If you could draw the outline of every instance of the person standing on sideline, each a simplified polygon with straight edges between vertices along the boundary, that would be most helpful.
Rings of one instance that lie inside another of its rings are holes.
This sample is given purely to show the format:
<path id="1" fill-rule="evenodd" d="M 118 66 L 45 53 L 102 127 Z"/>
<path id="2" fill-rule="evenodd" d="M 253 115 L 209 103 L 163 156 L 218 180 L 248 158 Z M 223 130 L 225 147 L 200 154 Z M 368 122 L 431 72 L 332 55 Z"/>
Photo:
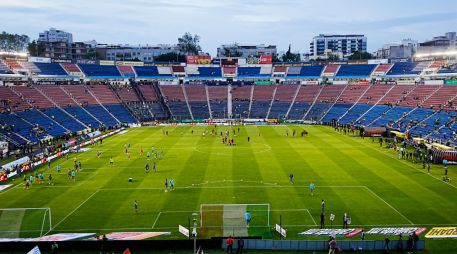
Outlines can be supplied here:
<path id="1" fill-rule="evenodd" d="M 251 215 L 248 210 L 245 214 L 245 218 L 247 227 L 249 227 L 251 219 Z"/>
<path id="2" fill-rule="evenodd" d="M 325 226 L 325 214 L 322 212 L 320 215 L 320 227 L 322 230 Z"/>
<path id="3" fill-rule="evenodd" d="M 168 190 L 168 179 L 165 179 L 165 192 L 169 191 Z"/>
<path id="4" fill-rule="evenodd" d="M 330 241 L 329 242 L 329 252 L 327 253 L 331 254 L 334 254 L 336 251 L 337 245 L 335 237 L 332 237 Z"/>
<path id="5" fill-rule="evenodd" d="M 314 183 L 311 182 L 310 184 L 310 188 L 309 186 L 311 195 L 312 197 L 314 195 L 314 191 L 315 187 Z"/>
<path id="6" fill-rule="evenodd" d="M 137 200 L 134 200 L 134 208 L 136 215 L 138 212 L 138 204 Z"/>
<path id="7" fill-rule="evenodd" d="M 228 253 L 232 253 L 233 251 L 233 245 L 234 241 L 231 235 L 226 239 L 227 248 L 226 252 Z"/>
<path id="8" fill-rule="evenodd" d="M 321 207 L 321 212 L 324 213 L 325 211 L 325 203 L 323 199 L 322 198 Z"/>
<path id="9" fill-rule="evenodd" d="M 346 229 L 348 228 L 348 218 L 349 218 L 346 212 L 345 212 L 343 216 L 343 228 Z"/>
<path id="10" fill-rule="evenodd" d="M 145 169 L 146 173 L 149 173 L 149 163 L 146 163 L 145 165 Z"/>
<path id="11" fill-rule="evenodd" d="M 289 175 L 289 180 L 292 185 L 294 182 L 294 175 L 295 174 L 291 173 Z"/>
<path id="12" fill-rule="evenodd" d="M 242 238 L 238 238 L 237 243 L 238 247 L 237 245 L 237 249 L 236 253 L 238 254 L 242 254 L 243 253 L 244 245 L 244 240 Z M 239 129 L 238 127 L 238 131 L 239 133 Z"/>

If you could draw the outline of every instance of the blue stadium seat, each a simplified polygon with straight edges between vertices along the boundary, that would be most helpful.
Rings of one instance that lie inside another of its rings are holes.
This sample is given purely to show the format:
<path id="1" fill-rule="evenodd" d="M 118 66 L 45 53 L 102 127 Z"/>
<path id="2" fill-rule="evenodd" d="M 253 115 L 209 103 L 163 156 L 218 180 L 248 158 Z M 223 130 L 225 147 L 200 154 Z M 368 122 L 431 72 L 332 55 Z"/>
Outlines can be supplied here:
<path id="1" fill-rule="evenodd" d="M 57 63 L 35 63 L 35 65 L 39 68 L 41 72 L 40 75 L 63 76 L 67 76 L 68 75 L 66 71 Z"/>
<path id="2" fill-rule="evenodd" d="M 121 78 L 121 76 L 116 66 L 106 65 L 86 64 L 79 64 L 80 69 L 84 72 L 85 75 L 89 77 L 108 78 Z"/>

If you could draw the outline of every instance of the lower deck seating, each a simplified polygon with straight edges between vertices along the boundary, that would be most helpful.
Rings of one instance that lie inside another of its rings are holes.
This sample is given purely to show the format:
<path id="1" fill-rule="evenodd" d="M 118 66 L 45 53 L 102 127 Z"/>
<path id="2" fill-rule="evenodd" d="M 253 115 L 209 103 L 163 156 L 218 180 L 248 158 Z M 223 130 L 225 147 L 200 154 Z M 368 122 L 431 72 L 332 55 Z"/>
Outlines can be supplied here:
<path id="1" fill-rule="evenodd" d="M 209 119 L 210 117 L 209 110 L 207 102 L 189 102 L 189 104 L 191 108 L 192 114 L 195 120 L 196 119 Z"/>
<path id="2" fill-rule="evenodd" d="M 232 104 L 232 112 L 234 116 L 234 118 L 247 118 L 249 115 L 249 106 L 250 102 L 248 101 L 233 101 Z"/>
<path id="3" fill-rule="evenodd" d="M 118 121 L 111 116 L 102 106 L 98 105 L 91 105 L 84 107 L 84 108 L 94 116 L 106 126 L 114 126 L 118 124 Z"/>
<path id="4" fill-rule="evenodd" d="M 65 113 L 61 110 L 58 108 L 49 108 L 51 109 L 44 110 L 43 113 L 67 129 L 72 132 L 75 132 L 80 131 L 85 129 L 85 126 L 84 126 L 77 121 L 72 117 Z"/>
<path id="5" fill-rule="evenodd" d="M 348 111 L 351 106 L 350 104 L 335 104 L 327 113 L 324 117 L 323 116 L 322 122 L 327 123 L 331 123 L 333 120 L 337 121 L 344 113 Z"/>
<path id="6" fill-rule="evenodd" d="M 123 105 L 119 104 L 112 104 L 108 105 L 104 105 L 107 110 L 112 114 L 122 123 L 126 123 L 128 124 L 137 122 L 135 119 L 128 111 Z"/>
<path id="7" fill-rule="evenodd" d="M 176 119 L 191 119 L 191 116 L 187 105 L 186 102 L 180 101 L 171 101 L 167 103 L 169 104 L 168 105 L 173 117 Z"/>
<path id="8" fill-rule="evenodd" d="M 63 135 L 67 133 L 67 130 L 66 130 L 60 125 L 56 122 L 45 116 L 37 110 L 35 109 L 30 109 L 32 110 L 28 110 L 21 112 L 17 113 L 17 115 L 24 119 L 27 119 L 27 121 L 35 125 L 35 127 L 39 128 L 43 128 L 46 133 L 50 135 L 55 137 Z"/>
<path id="9" fill-rule="evenodd" d="M 288 119 L 295 120 L 299 120 L 303 119 L 304 116 L 307 111 L 311 105 L 310 103 L 306 102 L 300 102 L 296 101 L 292 106 L 292 107 L 288 115 Z"/>
<path id="10" fill-rule="evenodd" d="M 77 106 L 79 107 L 68 107 L 64 108 L 64 110 L 71 114 L 71 115 L 79 120 L 85 124 L 89 127 L 94 128 L 99 128 L 100 126 L 100 122 L 98 121 L 88 113 L 81 107 Z"/>
<path id="11" fill-rule="evenodd" d="M 280 119 L 285 117 L 289 108 L 291 104 L 291 102 L 288 102 L 274 101 L 272 105 L 269 113 L 268 118 Z"/>

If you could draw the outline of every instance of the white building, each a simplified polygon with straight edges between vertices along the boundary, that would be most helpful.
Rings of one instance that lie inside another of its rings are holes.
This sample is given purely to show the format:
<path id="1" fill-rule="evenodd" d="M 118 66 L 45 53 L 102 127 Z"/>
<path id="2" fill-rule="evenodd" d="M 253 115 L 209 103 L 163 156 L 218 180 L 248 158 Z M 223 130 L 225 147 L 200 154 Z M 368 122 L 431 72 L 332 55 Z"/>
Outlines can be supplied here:
<path id="1" fill-rule="evenodd" d="M 114 61 L 126 61 L 139 60 L 145 62 L 150 62 L 154 61 L 154 58 L 163 54 L 172 53 L 179 53 L 179 49 L 177 45 L 158 44 L 156 45 L 140 45 L 136 46 L 128 45 L 97 45 L 97 51 L 101 53 L 102 60 L 103 59 Z"/>
<path id="2" fill-rule="evenodd" d="M 73 42 L 73 38 L 71 33 L 66 32 L 62 30 L 58 30 L 54 28 L 50 28 L 49 30 L 42 32 L 44 33 L 39 33 L 39 36 L 38 41 L 41 42 L 60 42 L 71 43 Z"/>
<path id="3" fill-rule="evenodd" d="M 261 55 L 277 55 L 277 49 L 276 45 L 269 45 L 267 46 L 263 44 L 256 45 L 254 44 L 243 44 L 236 43 L 232 44 L 224 44 L 217 48 L 217 57 L 257 57 Z"/>
<path id="4" fill-rule="evenodd" d="M 315 36 L 310 44 L 310 59 L 318 59 L 316 58 L 327 59 L 330 54 L 346 57 L 351 55 L 355 52 L 367 52 L 367 38 L 363 35 L 332 35 L 320 34 L 319 36 Z"/>

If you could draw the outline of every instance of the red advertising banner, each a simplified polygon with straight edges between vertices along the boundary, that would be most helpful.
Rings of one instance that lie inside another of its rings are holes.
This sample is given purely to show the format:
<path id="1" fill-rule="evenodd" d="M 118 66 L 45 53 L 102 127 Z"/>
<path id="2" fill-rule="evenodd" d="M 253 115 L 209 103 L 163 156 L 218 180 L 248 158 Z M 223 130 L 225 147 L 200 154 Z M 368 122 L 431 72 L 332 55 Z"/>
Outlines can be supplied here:
<path id="1" fill-rule="evenodd" d="M 188 55 L 187 58 L 187 64 L 210 64 L 211 62 L 211 56 L 209 55 Z"/>
<path id="2" fill-rule="evenodd" d="M 259 64 L 272 64 L 272 55 L 261 55 L 260 58 Z"/>

